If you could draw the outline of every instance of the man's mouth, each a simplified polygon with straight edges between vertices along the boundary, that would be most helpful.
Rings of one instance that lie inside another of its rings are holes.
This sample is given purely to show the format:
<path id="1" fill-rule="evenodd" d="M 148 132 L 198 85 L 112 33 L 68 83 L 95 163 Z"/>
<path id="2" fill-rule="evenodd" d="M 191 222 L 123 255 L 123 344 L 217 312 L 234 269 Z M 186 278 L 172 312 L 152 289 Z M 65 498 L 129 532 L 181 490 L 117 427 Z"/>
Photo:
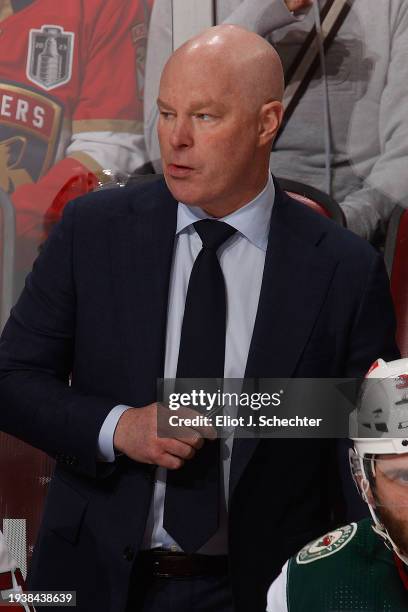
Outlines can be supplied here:
<path id="1" fill-rule="evenodd" d="M 180 178 L 185 177 L 192 173 L 194 169 L 191 167 L 179 164 L 178 164 L 171 163 L 167 165 L 167 171 L 169 175 L 176 178 Z"/>

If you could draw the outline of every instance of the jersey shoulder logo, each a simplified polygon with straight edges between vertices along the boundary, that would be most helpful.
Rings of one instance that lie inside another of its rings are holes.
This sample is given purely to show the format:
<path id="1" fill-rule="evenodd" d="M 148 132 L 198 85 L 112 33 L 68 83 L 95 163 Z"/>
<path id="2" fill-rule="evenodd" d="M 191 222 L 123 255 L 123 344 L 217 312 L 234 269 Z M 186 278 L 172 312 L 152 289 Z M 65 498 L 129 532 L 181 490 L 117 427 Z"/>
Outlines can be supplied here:
<path id="1" fill-rule="evenodd" d="M 39 29 L 31 29 L 29 33 L 29 40 L 26 73 L 29 80 L 46 90 L 51 90 L 64 84 L 70 81 L 72 74 L 72 69 L 75 32 L 64 31 L 63 27 L 56 25 L 44 25 Z"/>
<path id="2" fill-rule="evenodd" d="M 357 530 L 357 523 L 351 523 L 351 524 L 341 527 L 327 534 L 308 544 L 300 550 L 296 557 L 297 564 L 307 564 L 329 556 L 336 553 L 349 543 L 354 536 Z"/>

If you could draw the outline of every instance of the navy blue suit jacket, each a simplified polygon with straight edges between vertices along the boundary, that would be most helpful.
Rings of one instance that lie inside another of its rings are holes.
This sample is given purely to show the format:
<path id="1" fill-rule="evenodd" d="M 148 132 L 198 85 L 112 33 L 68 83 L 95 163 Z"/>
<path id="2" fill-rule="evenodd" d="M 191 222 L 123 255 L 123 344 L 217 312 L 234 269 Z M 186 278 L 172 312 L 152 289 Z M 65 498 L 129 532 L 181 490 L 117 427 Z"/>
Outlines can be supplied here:
<path id="1" fill-rule="evenodd" d="M 63 218 L 42 250 L 0 341 L 0 428 L 53 455 L 57 461 L 30 573 L 30 588 L 51 590 L 72 589 L 78 591 L 78 610 L 124 611 L 132 565 L 143 535 L 153 488 L 154 467 L 119 457 L 113 465 L 99 464 L 96 451 L 100 427 L 112 407 L 120 403 L 142 407 L 156 400 L 156 380 L 163 375 L 164 347 L 169 280 L 178 206 L 160 177 L 143 185 L 91 194 L 66 206 Z M 247 377 L 319 377 L 362 376 L 375 358 L 391 359 L 399 356 L 394 341 L 395 325 L 387 278 L 381 256 L 364 241 L 288 197 L 277 188 L 258 310 L 246 370 Z M 329 459 L 333 442 L 324 440 L 237 440 L 233 450 L 230 485 L 230 540 L 231 572 L 237 611 L 264 611 L 266 590 L 286 559 L 307 541 L 323 532 L 331 516 L 331 503 L 327 490 L 327 479 L 336 480 Z"/>

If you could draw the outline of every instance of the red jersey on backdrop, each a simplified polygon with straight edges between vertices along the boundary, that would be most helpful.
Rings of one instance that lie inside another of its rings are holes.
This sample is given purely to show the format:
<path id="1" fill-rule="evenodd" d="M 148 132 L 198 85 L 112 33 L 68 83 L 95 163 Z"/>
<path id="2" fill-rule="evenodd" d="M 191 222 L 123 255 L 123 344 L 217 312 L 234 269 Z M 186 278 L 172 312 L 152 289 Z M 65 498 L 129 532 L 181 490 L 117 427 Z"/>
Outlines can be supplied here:
<path id="1" fill-rule="evenodd" d="M 21 253 L 24 260 L 33 259 L 43 238 L 43 217 L 61 187 L 72 177 L 108 168 L 116 172 L 130 173 L 147 161 L 143 141 L 142 93 L 143 89 L 143 42 L 146 38 L 148 16 L 152 2 L 147 0 L 72 0 L 62 4 L 51 0 L 0 0 L 0 186 L 11 195 L 17 212 L 17 236 L 30 236 L 30 252 Z"/>

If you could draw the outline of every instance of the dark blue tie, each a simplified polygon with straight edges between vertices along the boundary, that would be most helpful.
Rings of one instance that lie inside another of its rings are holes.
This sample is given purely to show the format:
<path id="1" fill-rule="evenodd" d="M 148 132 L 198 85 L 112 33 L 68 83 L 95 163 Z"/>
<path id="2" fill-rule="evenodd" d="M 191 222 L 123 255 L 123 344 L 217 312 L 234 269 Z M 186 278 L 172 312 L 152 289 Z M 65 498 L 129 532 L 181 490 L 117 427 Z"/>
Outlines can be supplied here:
<path id="1" fill-rule="evenodd" d="M 202 241 L 202 248 L 194 263 L 189 282 L 185 305 L 180 342 L 177 371 L 177 378 L 214 379 L 222 379 L 224 374 L 226 319 L 226 295 L 224 278 L 216 252 L 222 244 L 235 233 L 235 229 L 225 223 L 213 220 L 203 220 L 193 224 Z M 218 529 L 220 474 L 219 440 L 206 442 L 192 460 L 188 460 L 180 470 L 167 471 L 167 480 L 164 513 L 164 528 L 182 548 L 186 553 L 193 553 L 203 546 Z"/>

